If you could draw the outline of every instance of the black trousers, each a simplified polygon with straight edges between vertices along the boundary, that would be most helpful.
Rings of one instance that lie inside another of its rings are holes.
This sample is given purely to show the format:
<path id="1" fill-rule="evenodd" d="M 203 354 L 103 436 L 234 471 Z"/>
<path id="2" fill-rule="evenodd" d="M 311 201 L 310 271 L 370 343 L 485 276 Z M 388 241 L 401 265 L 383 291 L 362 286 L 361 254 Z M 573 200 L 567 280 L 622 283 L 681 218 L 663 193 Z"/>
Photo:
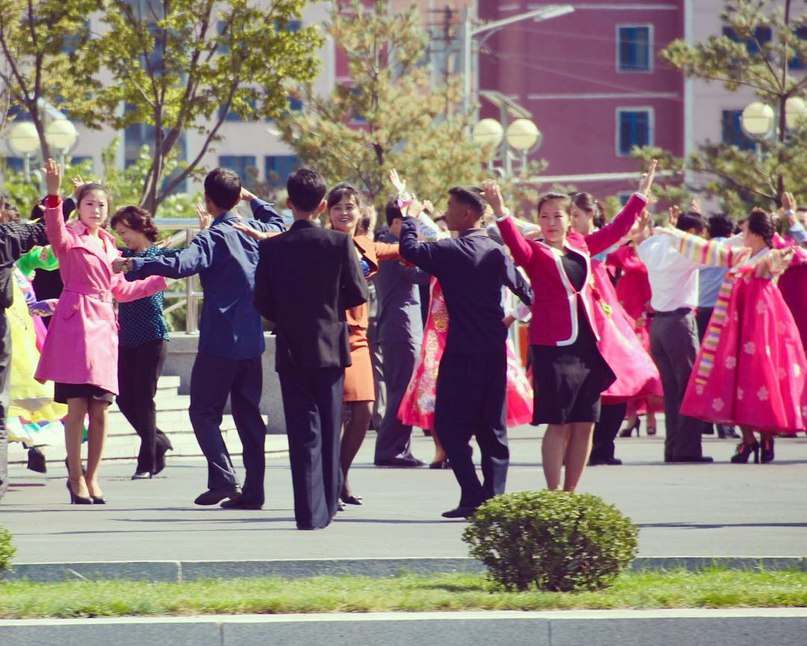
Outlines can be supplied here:
<path id="1" fill-rule="evenodd" d="M 10 403 L 11 338 L 9 325 L 6 317 L 5 310 L 0 310 L 0 500 L 8 489 L 8 446 L 6 420 Z"/>
<path id="2" fill-rule="evenodd" d="M 696 316 L 696 321 L 699 341 L 703 341 L 709 322 L 714 311 L 713 307 L 705 308 L 707 307 L 699 307 Z"/>
<path id="3" fill-rule="evenodd" d="M 140 472 L 154 472 L 157 447 L 163 452 L 171 446 L 170 439 L 156 426 L 156 408 L 154 399 L 157 391 L 157 385 L 167 353 L 167 341 L 160 339 L 134 347 L 119 347 L 119 357 L 118 372 L 119 392 L 116 401 L 120 410 L 139 436 L 141 441 L 136 470 Z"/>
<path id="4" fill-rule="evenodd" d="M 477 355 L 444 354 L 440 364 L 436 387 L 435 432 L 442 443 L 461 490 L 460 507 L 476 507 L 489 498 L 504 492 L 509 461 L 509 451 L 506 429 L 506 356 L 504 343 L 500 351 Z M 481 464 L 484 483 L 479 482 L 468 441 L 475 436 L 481 452 Z"/>
<path id="5" fill-rule="evenodd" d="M 295 521 L 299 529 L 323 528 L 329 525 L 337 511 L 342 479 L 339 461 L 341 416 L 344 376 L 344 368 L 303 368 L 278 372 L 286 421 L 294 498 Z"/>
<path id="6" fill-rule="evenodd" d="M 704 424 L 700 420 L 680 414 L 680 409 L 693 366 L 697 357 L 699 345 L 695 317 L 690 311 L 680 310 L 672 313 L 656 313 L 650 331 L 650 343 L 651 355 L 659 370 L 664 391 L 665 421 L 666 432 L 664 456 L 665 461 L 696 458 L 702 455 L 701 437 Z"/>
<path id="7" fill-rule="evenodd" d="M 412 426 L 403 424 L 398 416 L 398 411 L 413 371 L 420 348 L 420 343 L 381 343 L 382 369 L 386 391 L 386 406 L 383 419 L 377 433 L 374 456 L 375 463 L 401 456 L 411 456 L 411 440 Z"/>
<path id="8" fill-rule="evenodd" d="M 265 445 L 266 427 L 260 412 L 260 403 L 262 387 L 262 365 L 260 356 L 237 360 L 199 352 L 196 357 L 191 375 L 189 416 L 199 445 L 208 462 L 208 489 L 215 489 L 238 484 L 230 456 L 221 434 L 220 426 L 226 401 L 230 396 L 232 413 L 243 450 L 243 462 L 246 473 L 241 495 L 244 502 L 264 504 Z"/>
<path id="9" fill-rule="evenodd" d="M 592 449 L 590 457 L 590 462 L 607 462 L 615 457 L 615 440 L 626 412 L 627 403 L 619 404 L 601 404 L 599 421 L 594 425 Z"/>

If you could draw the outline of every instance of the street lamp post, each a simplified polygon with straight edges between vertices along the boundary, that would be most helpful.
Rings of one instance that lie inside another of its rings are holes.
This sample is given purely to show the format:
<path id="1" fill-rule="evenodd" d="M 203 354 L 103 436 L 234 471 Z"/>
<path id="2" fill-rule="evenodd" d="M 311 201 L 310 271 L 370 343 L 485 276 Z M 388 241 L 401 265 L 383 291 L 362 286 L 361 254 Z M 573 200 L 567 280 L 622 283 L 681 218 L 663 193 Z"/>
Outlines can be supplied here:
<path id="1" fill-rule="evenodd" d="M 64 167 L 64 162 L 65 156 L 74 146 L 78 140 L 78 133 L 73 123 L 66 118 L 56 118 L 51 121 L 46 128 L 45 133 L 45 137 L 48 147 L 56 151 L 59 157 L 60 166 Z"/>
<path id="2" fill-rule="evenodd" d="M 36 128 L 33 123 L 26 121 L 19 122 L 15 122 L 9 127 L 6 138 L 7 146 L 12 155 L 23 158 L 24 162 L 24 175 L 26 183 L 30 181 L 30 159 L 32 154 L 40 148 L 40 141 Z"/>
<path id="3" fill-rule="evenodd" d="M 512 176 L 514 158 L 519 158 L 522 168 L 526 165 L 526 158 L 528 151 L 536 149 L 540 144 L 542 136 L 537 126 L 530 119 L 520 118 L 512 121 L 505 129 L 501 123 L 491 118 L 486 118 L 479 121 L 474 127 L 472 135 L 474 142 L 482 148 L 483 155 L 488 162 L 488 169 L 493 170 L 493 162 L 497 157 L 502 161 L 501 171 L 504 177 Z"/>
<path id="4" fill-rule="evenodd" d="M 574 8 L 569 4 L 557 5 L 549 5 L 520 14 L 474 27 L 475 19 L 473 12 L 474 2 L 466 9 L 464 15 L 463 40 L 463 81 L 464 85 L 463 94 L 463 112 L 467 115 L 471 107 L 477 103 L 471 100 L 471 95 L 474 90 L 472 81 L 476 79 L 478 66 L 477 61 L 478 49 L 473 47 L 473 39 L 484 32 L 490 35 L 497 30 L 520 21 L 532 19 L 536 21 L 546 20 L 573 12 Z"/>

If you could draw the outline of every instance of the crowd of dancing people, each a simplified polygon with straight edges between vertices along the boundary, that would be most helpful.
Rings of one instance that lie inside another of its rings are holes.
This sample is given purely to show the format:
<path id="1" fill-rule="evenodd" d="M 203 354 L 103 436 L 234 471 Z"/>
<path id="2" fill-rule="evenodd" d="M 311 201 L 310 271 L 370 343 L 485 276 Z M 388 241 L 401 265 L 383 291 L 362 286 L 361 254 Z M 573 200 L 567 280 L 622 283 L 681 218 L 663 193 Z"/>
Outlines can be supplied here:
<path id="1" fill-rule="evenodd" d="M 375 210 L 354 186 L 343 182 L 328 189 L 322 176 L 306 167 L 291 173 L 287 185 L 290 227 L 275 207 L 244 188 L 237 174 L 219 167 L 205 177 L 199 232 L 184 249 L 163 247 L 152 215 L 137 206 L 124 206 L 110 215 L 110 197 L 102 184 L 74 180 L 75 194 L 62 199 L 62 168 L 50 159 L 43 170 L 47 192 L 24 223 L 11 205 L 0 201 L 0 417 L 0 497 L 8 487 L 7 440 L 20 440 L 29 450 L 28 468 L 45 471 L 43 445 L 65 446 L 69 502 L 79 505 L 106 504 L 99 473 L 104 453 L 109 405 L 115 402 L 141 439 L 133 480 L 147 480 L 164 471 L 171 440 L 157 425 L 155 397 L 170 334 L 162 306 L 166 280 L 199 275 L 204 295 L 197 351 L 190 379 L 189 419 L 208 467 L 206 488 L 193 502 L 249 511 L 263 508 L 266 426 L 260 408 L 265 330 L 272 331 L 289 448 L 296 525 L 300 530 L 325 528 L 345 506 L 363 504 L 349 480 L 350 468 L 371 427 L 376 430 L 374 464 L 379 467 L 425 467 L 410 451 L 413 426 L 432 436 L 436 450 L 430 468 L 452 470 L 460 489 L 458 506 L 441 514 L 447 518 L 467 518 L 486 500 L 505 491 L 509 459 L 507 427 L 545 424 L 540 459 L 548 489 L 576 490 L 587 466 L 618 465 L 615 438 L 641 432 L 656 434 L 656 413 L 664 412 L 664 463 L 708 463 L 702 449 L 703 434 L 740 438 L 731 463 L 773 462 L 775 437 L 807 430 L 807 236 L 806 213 L 787 192 L 775 213 L 758 208 L 735 219 L 721 213 L 705 218 L 697 201 L 683 211 L 674 205 L 659 222 L 650 213 L 656 162 L 652 163 L 621 211 L 608 221 L 599 202 L 589 193 L 544 193 L 537 201 L 537 221 L 514 216 L 495 182 L 449 188 L 444 213 L 416 195 L 393 169 L 384 225 L 376 230 Z M 228 398 L 241 444 L 245 477 L 240 482 L 219 426 Z M 529 326 L 524 354 L 513 344 L 515 323 Z M 472 439 L 478 448 L 481 478 L 475 463 Z M 249 216 L 237 213 L 240 201 L 249 206 Z"/>

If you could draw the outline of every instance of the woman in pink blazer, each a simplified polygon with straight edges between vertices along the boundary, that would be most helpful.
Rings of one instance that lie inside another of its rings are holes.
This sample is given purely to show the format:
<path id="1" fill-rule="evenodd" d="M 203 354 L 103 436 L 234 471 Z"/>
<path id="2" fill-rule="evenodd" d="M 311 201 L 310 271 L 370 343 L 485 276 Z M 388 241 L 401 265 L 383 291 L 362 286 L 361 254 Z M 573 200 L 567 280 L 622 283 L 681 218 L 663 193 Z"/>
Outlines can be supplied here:
<path id="1" fill-rule="evenodd" d="M 531 282 L 534 294 L 529 334 L 533 371 L 535 400 L 533 424 L 549 424 L 542 445 L 543 470 L 549 490 L 561 488 L 561 472 L 565 463 L 564 490 L 575 491 L 590 453 L 594 423 L 599 420 L 600 396 L 615 380 L 615 374 L 603 358 L 600 348 L 600 330 L 592 308 L 599 307 L 607 314 L 610 308 L 592 287 L 591 256 L 604 251 L 627 234 L 646 205 L 655 170 L 654 161 L 649 172 L 643 176 L 639 191 L 631 197 L 626 206 L 610 224 L 585 237 L 570 229 L 570 198 L 562 193 L 547 193 L 539 199 L 538 210 L 543 240 L 528 240 L 521 235 L 505 207 L 498 186 L 492 181 L 485 186 L 485 197 L 494 210 L 502 238 L 511 251 L 515 263 L 524 268 Z"/>
<path id="2" fill-rule="evenodd" d="M 105 440 L 107 407 L 118 391 L 117 374 L 118 328 L 112 298 L 125 301 L 138 299 L 166 289 L 165 278 L 155 276 L 142 281 L 126 282 L 122 275 L 112 273 L 111 262 L 120 255 L 113 237 L 103 229 L 107 219 L 108 195 L 100 184 L 86 184 L 79 189 L 76 201 L 79 221 L 69 227 L 64 222 L 60 195 L 61 168 L 50 158 L 44 168 L 48 193 L 45 217 L 47 234 L 59 263 L 64 289 L 52 318 L 35 376 L 40 382 L 55 381 L 55 400 L 69 405 L 65 424 L 69 489 L 71 504 L 102 504 L 106 502 L 97 480 Z M 86 475 L 82 474 L 80 455 L 84 418 L 89 415 L 88 454 Z"/>

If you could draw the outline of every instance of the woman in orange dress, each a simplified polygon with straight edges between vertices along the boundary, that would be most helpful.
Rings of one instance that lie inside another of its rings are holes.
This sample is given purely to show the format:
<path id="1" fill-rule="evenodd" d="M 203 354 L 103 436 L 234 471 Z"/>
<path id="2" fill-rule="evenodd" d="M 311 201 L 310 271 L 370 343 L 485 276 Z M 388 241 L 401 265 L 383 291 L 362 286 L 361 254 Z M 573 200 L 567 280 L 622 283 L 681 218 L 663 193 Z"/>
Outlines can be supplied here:
<path id="1" fill-rule="evenodd" d="M 367 332 L 368 328 L 368 310 L 366 303 L 346 310 L 352 365 L 345 369 L 344 386 L 344 421 L 340 451 L 340 460 L 343 477 L 341 497 L 342 503 L 362 505 L 362 498 L 353 494 L 348 481 L 348 471 L 366 435 L 372 414 L 372 406 L 375 399 L 373 375 Z M 371 280 L 378 270 L 378 262 L 385 260 L 399 260 L 398 245 L 375 242 L 365 235 L 356 235 L 357 225 L 361 217 L 359 191 L 351 185 L 343 183 L 332 188 L 327 197 L 328 218 L 333 229 L 352 235 L 359 260 L 365 279 Z"/>

